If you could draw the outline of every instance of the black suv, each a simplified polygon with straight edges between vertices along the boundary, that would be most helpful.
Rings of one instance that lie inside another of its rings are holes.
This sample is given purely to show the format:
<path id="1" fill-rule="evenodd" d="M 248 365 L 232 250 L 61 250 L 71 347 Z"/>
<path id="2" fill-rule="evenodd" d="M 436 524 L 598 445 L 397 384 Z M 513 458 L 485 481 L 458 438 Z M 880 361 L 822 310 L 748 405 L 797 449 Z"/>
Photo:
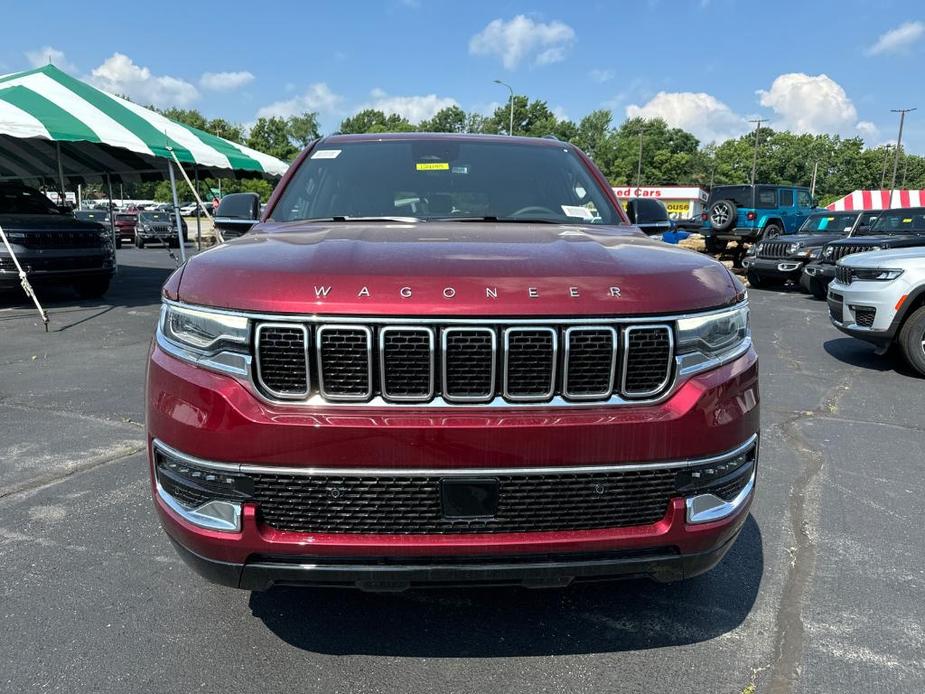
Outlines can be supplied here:
<path id="1" fill-rule="evenodd" d="M 20 264 L 33 285 L 52 284 L 71 284 L 82 297 L 95 298 L 104 294 L 109 286 L 116 263 L 110 229 L 93 222 L 82 221 L 55 205 L 40 191 L 18 184 L 0 182 L 0 224 Z M 14 289 L 20 282 L 15 263 L 4 245 L 0 243 L 0 289 Z"/>
<path id="2" fill-rule="evenodd" d="M 925 246 L 925 207 L 885 210 L 877 213 L 877 218 L 870 227 L 861 227 L 851 237 L 830 242 L 823 247 L 819 259 L 806 266 L 805 271 L 807 278 L 806 284 L 817 298 L 825 299 L 828 285 L 835 277 L 835 269 L 837 261 L 846 256 L 857 253 L 894 248 Z"/>
<path id="3" fill-rule="evenodd" d="M 827 243 L 853 234 L 859 229 L 866 229 L 877 216 L 877 212 L 818 212 L 807 218 L 796 234 L 760 241 L 750 248 L 742 262 L 750 285 L 757 288 L 780 285 L 787 281 L 799 282 L 806 263 L 820 257 L 823 246 Z"/>

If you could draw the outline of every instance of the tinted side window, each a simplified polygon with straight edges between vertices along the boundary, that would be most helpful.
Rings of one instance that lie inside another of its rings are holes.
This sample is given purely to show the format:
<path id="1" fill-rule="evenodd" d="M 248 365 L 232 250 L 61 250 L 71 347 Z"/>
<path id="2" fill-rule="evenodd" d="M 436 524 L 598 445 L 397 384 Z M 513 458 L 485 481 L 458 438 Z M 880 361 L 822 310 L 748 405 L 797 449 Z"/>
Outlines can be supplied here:
<path id="1" fill-rule="evenodd" d="M 798 207 L 812 207 L 812 198 L 808 191 L 804 191 L 800 190 L 802 191 L 798 191 Z"/>
<path id="2" fill-rule="evenodd" d="M 779 191 L 780 207 L 793 207 L 793 191 L 790 189 L 782 189 Z"/>
<path id="3" fill-rule="evenodd" d="M 768 209 L 777 207 L 777 200 L 776 189 L 769 187 L 759 187 L 756 192 L 756 202 L 755 207 L 758 209 Z"/>

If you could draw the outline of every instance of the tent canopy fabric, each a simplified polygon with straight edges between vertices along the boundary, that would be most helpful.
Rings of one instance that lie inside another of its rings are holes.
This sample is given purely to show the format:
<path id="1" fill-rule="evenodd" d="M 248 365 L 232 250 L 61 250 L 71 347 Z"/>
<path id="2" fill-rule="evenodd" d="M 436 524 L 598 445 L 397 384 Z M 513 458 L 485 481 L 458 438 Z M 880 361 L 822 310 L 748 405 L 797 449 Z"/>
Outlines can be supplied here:
<path id="1" fill-rule="evenodd" d="M 75 184 L 100 180 L 108 173 L 113 181 L 160 180 L 167 174 L 167 161 L 174 161 L 170 150 L 184 166 L 197 166 L 202 175 L 215 177 L 256 176 L 275 178 L 284 174 L 289 165 L 274 157 L 167 118 L 156 112 L 101 90 L 71 76 L 51 64 L 36 69 L 0 77 L 0 179 L 59 180 L 58 153 L 59 147 L 64 178 Z"/>
<path id="2" fill-rule="evenodd" d="M 896 189 L 892 191 L 888 190 L 856 190 L 828 205 L 826 209 L 834 211 L 873 210 L 880 210 L 894 208 L 903 208 L 925 206 L 925 190 Z"/>

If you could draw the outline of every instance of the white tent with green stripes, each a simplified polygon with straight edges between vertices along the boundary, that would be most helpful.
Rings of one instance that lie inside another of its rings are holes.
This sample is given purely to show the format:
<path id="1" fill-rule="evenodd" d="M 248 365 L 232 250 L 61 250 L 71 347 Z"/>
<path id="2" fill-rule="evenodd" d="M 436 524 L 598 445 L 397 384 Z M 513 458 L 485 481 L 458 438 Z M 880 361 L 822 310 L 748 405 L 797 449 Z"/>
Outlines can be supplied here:
<path id="1" fill-rule="evenodd" d="M 101 90 L 71 76 L 51 65 L 0 77 L 0 179 L 56 182 L 65 179 L 73 184 L 102 180 L 108 176 L 113 183 L 162 179 L 168 175 L 168 162 L 178 161 L 187 169 L 209 177 L 280 177 L 288 167 L 284 161 L 167 118 L 151 110 Z"/>

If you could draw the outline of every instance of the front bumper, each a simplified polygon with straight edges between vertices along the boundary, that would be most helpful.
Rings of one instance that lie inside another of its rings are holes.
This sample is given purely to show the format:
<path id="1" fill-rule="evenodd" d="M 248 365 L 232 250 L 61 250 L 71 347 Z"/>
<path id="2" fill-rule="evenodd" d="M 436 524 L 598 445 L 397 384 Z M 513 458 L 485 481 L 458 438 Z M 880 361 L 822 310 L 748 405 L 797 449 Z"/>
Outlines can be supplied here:
<path id="1" fill-rule="evenodd" d="M 759 234 L 760 229 L 753 227 L 735 227 L 727 230 L 717 231 L 711 228 L 702 230 L 703 237 L 712 237 L 719 240 L 743 241 L 756 239 Z"/>
<path id="2" fill-rule="evenodd" d="M 50 250 L 35 250 L 15 248 L 16 257 L 20 265 L 26 273 L 30 282 L 37 285 L 69 282 L 98 277 L 111 277 L 115 271 L 115 258 L 112 252 L 103 248 L 60 249 Z M 14 287 L 21 283 L 14 263 L 5 249 L 0 248 L 0 287 Z"/>
<path id="3" fill-rule="evenodd" d="M 704 458 L 735 449 L 757 434 L 759 423 L 757 358 L 752 349 L 733 361 L 687 379 L 663 402 L 646 406 L 522 409 L 463 408 L 398 411 L 388 407 L 334 408 L 274 405 L 259 401 L 238 380 L 181 362 L 154 346 L 148 368 L 147 399 L 149 458 L 154 440 L 201 460 L 274 468 L 369 468 L 382 470 L 532 468 L 656 463 Z M 261 523 L 256 505 L 243 503 L 236 531 L 205 528 L 185 518 L 151 485 L 163 527 L 189 560 L 211 578 L 230 585 L 258 588 L 277 582 L 368 586 L 394 583 L 404 587 L 424 582 L 501 582 L 564 581 L 595 576 L 647 575 L 669 581 L 711 568 L 740 529 L 751 502 L 753 479 L 745 496 L 725 515 L 696 517 L 706 522 L 689 523 L 689 511 L 683 497 L 672 498 L 662 519 L 647 525 L 587 530 L 461 534 L 375 535 L 283 532 Z"/>
<path id="4" fill-rule="evenodd" d="M 881 348 L 886 348 L 892 343 L 898 328 L 898 323 L 896 305 L 900 298 L 911 290 L 908 284 L 901 278 L 890 282 L 868 281 L 855 281 L 847 285 L 834 280 L 829 283 L 827 298 L 830 320 L 837 329 L 851 336 L 871 343 Z"/>
<path id="5" fill-rule="evenodd" d="M 742 261 L 743 268 L 747 270 L 763 276 L 776 277 L 787 279 L 798 280 L 801 274 L 806 261 L 803 259 L 783 258 L 779 259 L 770 259 L 751 256 L 751 257 L 746 256 Z"/>

